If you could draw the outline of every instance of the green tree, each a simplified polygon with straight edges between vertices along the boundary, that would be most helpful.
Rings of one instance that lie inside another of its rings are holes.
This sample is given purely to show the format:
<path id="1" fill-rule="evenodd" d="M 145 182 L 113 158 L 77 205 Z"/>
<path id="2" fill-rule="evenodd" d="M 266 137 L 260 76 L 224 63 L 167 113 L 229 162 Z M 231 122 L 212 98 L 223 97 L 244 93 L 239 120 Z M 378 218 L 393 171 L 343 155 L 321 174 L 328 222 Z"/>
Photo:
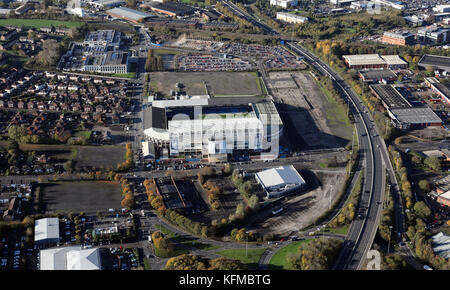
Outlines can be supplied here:
<path id="1" fill-rule="evenodd" d="M 422 201 L 415 203 L 414 207 L 414 211 L 417 216 L 422 219 L 426 219 L 427 218 L 431 215 L 431 211 L 429 207 Z"/>

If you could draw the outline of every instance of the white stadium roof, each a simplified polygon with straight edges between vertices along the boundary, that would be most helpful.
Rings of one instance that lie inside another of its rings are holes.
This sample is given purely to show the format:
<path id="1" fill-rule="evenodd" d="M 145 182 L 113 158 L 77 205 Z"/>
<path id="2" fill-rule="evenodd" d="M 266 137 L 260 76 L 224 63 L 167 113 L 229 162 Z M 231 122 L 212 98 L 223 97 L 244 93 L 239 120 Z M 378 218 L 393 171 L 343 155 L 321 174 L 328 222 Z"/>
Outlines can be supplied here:
<path id="1" fill-rule="evenodd" d="M 82 249 L 81 246 L 71 246 L 69 247 L 62 247 L 43 250 L 40 251 L 40 270 L 100 270 L 100 254 L 98 248 L 88 249 Z"/>
<path id="2" fill-rule="evenodd" d="M 59 219 L 57 218 L 44 218 L 35 221 L 35 242 L 37 241 L 41 241 L 49 239 L 59 239 Z"/>

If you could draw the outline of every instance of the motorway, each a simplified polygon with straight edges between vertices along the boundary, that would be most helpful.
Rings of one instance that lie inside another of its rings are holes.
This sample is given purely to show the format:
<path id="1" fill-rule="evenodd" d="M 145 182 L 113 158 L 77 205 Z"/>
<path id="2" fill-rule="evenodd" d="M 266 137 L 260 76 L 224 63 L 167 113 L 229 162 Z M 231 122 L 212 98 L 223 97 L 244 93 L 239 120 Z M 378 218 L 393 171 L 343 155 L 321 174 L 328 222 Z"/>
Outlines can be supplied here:
<path id="1" fill-rule="evenodd" d="M 383 139 L 379 135 L 370 114 L 354 90 L 332 69 L 318 58 L 295 42 L 285 41 L 289 48 L 300 56 L 323 75 L 332 79 L 336 88 L 347 103 L 354 118 L 360 144 L 360 151 L 365 162 L 363 189 L 357 209 L 357 214 L 362 214 L 361 218 L 354 220 L 350 228 L 342 249 L 334 268 L 338 270 L 345 269 L 354 270 L 361 269 L 362 265 L 375 237 L 383 204 L 386 180 L 386 170 L 388 174 L 389 182 L 394 186 L 390 188 L 396 202 L 396 228 L 399 237 L 404 232 L 402 208 L 401 207 L 399 189 L 388 155 L 386 146 Z M 267 35 L 282 36 L 282 35 L 230 2 L 221 1 L 239 16 L 263 29 Z"/>

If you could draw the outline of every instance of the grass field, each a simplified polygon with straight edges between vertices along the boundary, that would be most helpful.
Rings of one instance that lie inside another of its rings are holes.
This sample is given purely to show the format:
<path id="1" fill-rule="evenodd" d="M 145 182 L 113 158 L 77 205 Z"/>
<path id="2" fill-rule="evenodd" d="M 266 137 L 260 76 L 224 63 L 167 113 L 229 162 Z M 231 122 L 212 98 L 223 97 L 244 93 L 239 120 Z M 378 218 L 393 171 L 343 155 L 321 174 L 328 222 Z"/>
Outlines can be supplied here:
<path id="1" fill-rule="evenodd" d="M 247 257 L 246 254 L 246 249 L 244 248 L 240 248 L 238 249 L 229 249 L 215 252 L 217 253 L 217 254 L 234 259 L 240 260 L 242 262 L 246 264 L 248 264 L 252 266 L 257 266 L 262 255 L 265 251 L 267 249 L 261 248 L 263 249 L 248 249 Z"/>
<path id="2" fill-rule="evenodd" d="M 43 201 L 46 211 L 61 211 L 68 212 L 106 210 L 110 208 L 121 209 L 121 189 L 119 183 L 87 181 L 79 181 L 75 182 L 54 182 L 46 184 L 43 189 Z"/>
<path id="3" fill-rule="evenodd" d="M 47 20 L 45 19 L 25 19 L 9 18 L 7 19 L 0 19 L 0 26 L 12 25 L 17 26 L 33 27 L 34 28 L 49 27 L 52 25 L 56 27 L 63 26 L 67 28 L 79 27 L 83 24 L 82 22 L 70 21 Z"/>
<path id="4" fill-rule="evenodd" d="M 205 95 L 206 93 L 205 82 L 210 92 L 217 96 L 253 96 L 262 94 L 259 83 L 258 77 L 251 73 L 245 72 L 191 72 L 187 73 L 179 72 L 156 72 L 150 74 L 150 83 L 152 88 L 157 90 L 164 95 L 169 96 L 171 90 L 174 90 L 177 82 L 182 84 L 185 86 L 184 90 L 190 95 Z"/>
<path id="5" fill-rule="evenodd" d="M 135 72 L 132 72 L 128 73 L 119 73 L 113 74 L 110 76 L 114 77 L 127 78 L 134 78 L 136 77 L 136 73 Z"/>
<path id="6" fill-rule="evenodd" d="M 98 168 L 102 167 L 106 169 L 109 168 L 115 168 L 117 164 L 125 161 L 125 146 L 80 146 L 58 145 L 27 144 L 20 144 L 20 149 L 24 151 L 36 151 L 44 153 L 57 160 L 63 162 L 70 159 L 75 161 L 77 167 L 91 166 Z M 81 136 L 89 134 L 88 131 L 79 132 Z M 74 155 L 74 150 L 77 153 Z"/>
<path id="7" fill-rule="evenodd" d="M 270 269 L 275 269 L 292 270 L 289 266 L 287 262 L 287 258 L 289 254 L 293 253 L 297 253 L 299 248 L 301 245 L 309 243 L 310 240 L 301 240 L 303 241 L 294 242 L 282 248 L 275 253 L 272 257 L 269 263 Z"/>
<path id="8" fill-rule="evenodd" d="M 324 233 L 331 233 L 345 235 L 347 234 L 349 227 L 349 225 L 345 225 L 340 227 L 334 228 L 325 228 Z"/>

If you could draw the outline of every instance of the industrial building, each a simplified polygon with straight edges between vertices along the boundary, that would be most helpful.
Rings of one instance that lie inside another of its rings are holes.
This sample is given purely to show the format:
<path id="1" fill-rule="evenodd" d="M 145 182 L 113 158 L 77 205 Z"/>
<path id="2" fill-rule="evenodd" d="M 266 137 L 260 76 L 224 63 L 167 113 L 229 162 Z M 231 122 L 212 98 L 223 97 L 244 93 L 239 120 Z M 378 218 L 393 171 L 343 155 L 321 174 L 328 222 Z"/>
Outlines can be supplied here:
<path id="1" fill-rule="evenodd" d="M 450 12 L 450 5 L 435 5 L 437 6 L 433 7 L 433 11 L 439 13 L 446 13 Z"/>
<path id="2" fill-rule="evenodd" d="M 414 34 L 413 34 L 408 31 L 393 31 L 389 32 L 387 31 L 383 33 L 382 42 L 388 44 L 404 46 L 407 45 L 413 45 L 415 41 L 415 37 Z"/>
<path id="3" fill-rule="evenodd" d="M 276 198 L 301 189 L 306 185 L 305 181 L 295 168 L 291 165 L 287 166 L 282 166 L 275 168 L 268 169 L 257 173 L 255 175 L 256 180 L 263 188 L 266 193 L 266 198 Z"/>
<path id="4" fill-rule="evenodd" d="M 375 7 L 375 2 L 371 1 L 354 1 L 356 2 L 352 2 L 350 6 L 350 9 L 361 10 L 365 10 L 374 9 Z"/>
<path id="5" fill-rule="evenodd" d="M 443 205 L 448 206 L 450 206 L 450 191 L 448 191 L 442 194 L 437 197 L 437 202 L 438 202 Z"/>
<path id="6" fill-rule="evenodd" d="M 450 236 L 447 235 L 442 232 L 439 232 L 439 233 L 431 237 L 432 243 L 433 251 L 436 255 L 441 257 L 447 260 L 450 258 Z"/>
<path id="7" fill-rule="evenodd" d="M 334 5 L 340 7 L 349 6 L 353 3 L 351 2 L 355 2 L 355 0 L 330 0 L 330 3 Z"/>
<path id="8" fill-rule="evenodd" d="M 61 247 L 43 250 L 40 251 L 40 270 L 101 270 L 102 268 L 101 263 L 100 248 L 83 249 L 79 246 L 70 246 L 68 247 Z"/>
<path id="9" fill-rule="evenodd" d="M 387 55 L 381 56 L 377 54 L 362 54 L 360 55 L 344 55 L 343 58 L 345 63 L 349 68 L 354 69 L 379 69 L 383 68 L 394 69 L 403 69 L 408 67 L 408 63 L 403 60 L 397 55 Z"/>
<path id="10" fill-rule="evenodd" d="M 406 9 L 406 5 L 404 2 L 391 0 L 375 0 L 376 3 L 382 5 L 396 9 L 401 10 L 402 10 Z"/>
<path id="11" fill-rule="evenodd" d="M 35 225 L 34 234 L 35 236 L 34 241 L 36 245 L 49 245 L 58 243 L 60 237 L 59 232 L 59 218 L 42 218 L 44 219 L 39 219 L 35 221 Z"/>
<path id="12" fill-rule="evenodd" d="M 450 104 L 450 84 L 446 83 L 444 84 L 439 82 L 439 80 L 434 77 L 424 78 L 426 84 L 430 87 L 432 91 L 438 94 L 438 95 L 444 103 L 449 104 Z"/>
<path id="13" fill-rule="evenodd" d="M 394 86 L 392 85 L 374 84 L 376 85 L 370 85 L 369 87 L 372 93 L 379 99 L 380 99 L 383 105 L 387 110 L 391 109 L 402 108 L 408 108 L 412 107 L 410 103 L 404 98 L 402 94 L 396 90 Z"/>
<path id="14" fill-rule="evenodd" d="M 274 6 L 278 6 L 283 8 L 287 8 L 294 7 L 298 5 L 298 0 L 270 0 L 270 5 Z"/>
<path id="15" fill-rule="evenodd" d="M 140 11 L 124 7 L 117 7 L 106 11 L 106 14 L 110 15 L 110 16 L 115 18 L 122 19 L 135 23 L 139 23 L 143 22 L 147 19 L 153 17 L 154 17 L 154 15 Z"/>
<path id="16" fill-rule="evenodd" d="M 281 12 L 277 12 L 277 14 L 276 19 L 290 23 L 299 24 L 304 23 L 308 21 L 308 18 L 306 17 L 301 16 L 289 13 Z"/>
<path id="17" fill-rule="evenodd" d="M 385 83 L 393 81 L 397 79 L 397 76 L 392 70 L 386 69 L 377 70 L 379 69 L 375 70 L 363 70 L 359 71 L 359 76 L 364 82 L 368 83 L 372 83 L 381 82 Z"/>
<path id="18" fill-rule="evenodd" d="M 418 67 L 419 66 L 426 69 L 426 68 L 430 66 L 434 68 L 435 69 L 441 70 L 446 72 L 450 72 L 450 57 L 431 55 L 424 54 L 418 63 Z"/>
<path id="19" fill-rule="evenodd" d="M 163 3 L 158 3 L 154 5 L 152 5 L 151 10 L 155 12 L 167 15 L 172 17 L 177 16 L 184 16 L 191 15 L 195 13 L 195 8 L 192 7 L 181 3 L 175 2 L 167 2 Z"/>
<path id="20" fill-rule="evenodd" d="M 130 54 L 131 53 L 120 50 L 122 39 L 122 33 L 114 30 L 98 30 L 100 31 L 89 32 L 82 43 L 73 42 L 69 45 L 69 49 L 61 58 L 57 67 L 59 70 L 70 71 L 83 71 L 103 73 L 120 73 L 128 73 L 130 65 L 129 66 Z"/>
<path id="21" fill-rule="evenodd" d="M 442 126 L 442 121 L 437 114 L 435 114 L 431 108 L 427 107 L 413 107 L 411 108 L 401 108 L 389 109 L 388 112 L 396 127 L 402 129 L 410 129 L 421 128 L 431 126 Z"/>
<path id="22" fill-rule="evenodd" d="M 126 2 L 122 0 L 99 0 L 95 1 L 88 1 L 87 4 L 97 8 L 103 9 L 108 8 L 116 7 L 127 4 L 126 3 Z"/>
<path id="23" fill-rule="evenodd" d="M 445 44 L 449 42 L 450 38 L 450 28 L 448 27 L 444 27 L 433 25 L 431 26 L 425 27 L 418 29 L 416 38 L 419 41 L 426 44 Z"/>
<path id="24" fill-rule="evenodd" d="M 171 156 L 177 156 L 187 154 L 201 154 L 202 158 L 207 158 L 211 161 L 227 160 L 228 155 L 237 150 L 248 152 L 263 152 L 269 146 L 272 139 L 278 138 L 282 132 L 283 125 L 274 103 L 255 98 L 209 98 L 200 97 L 180 100 L 153 101 L 151 106 L 144 111 L 144 133 L 146 140 L 151 141 L 159 148 L 158 152 L 166 152 Z"/>

